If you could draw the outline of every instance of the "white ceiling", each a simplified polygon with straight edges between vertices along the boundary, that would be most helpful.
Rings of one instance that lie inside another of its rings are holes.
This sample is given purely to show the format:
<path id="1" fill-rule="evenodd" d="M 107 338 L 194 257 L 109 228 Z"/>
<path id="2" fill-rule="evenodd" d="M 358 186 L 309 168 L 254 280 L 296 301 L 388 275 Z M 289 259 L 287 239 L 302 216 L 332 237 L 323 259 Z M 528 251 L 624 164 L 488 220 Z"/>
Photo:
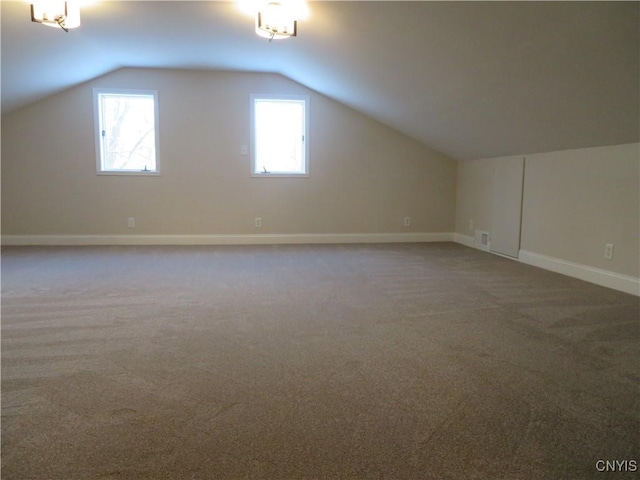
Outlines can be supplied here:
<path id="1" fill-rule="evenodd" d="M 27 1 L 1 1 L 1 61 L 2 110 L 3 114 L 66 88 L 122 67 L 153 67 L 276 72 L 354 108 L 450 156 L 461 160 L 635 142 L 640 141 L 640 2 L 496 2 L 348 1 L 310 2 L 311 17 L 299 24 L 299 37 L 270 42 L 253 34 L 253 20 L 239 12 L 231 1 L 103 1 L 82 8 L 82 26 L 68 33 L 31 22 Z"/>

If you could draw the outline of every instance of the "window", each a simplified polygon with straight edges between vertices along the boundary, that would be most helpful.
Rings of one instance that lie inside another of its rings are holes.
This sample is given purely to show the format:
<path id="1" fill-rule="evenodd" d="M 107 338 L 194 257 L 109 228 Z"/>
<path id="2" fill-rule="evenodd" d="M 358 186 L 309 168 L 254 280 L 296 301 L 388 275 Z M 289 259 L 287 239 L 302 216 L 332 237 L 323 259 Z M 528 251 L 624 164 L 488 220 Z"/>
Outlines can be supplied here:
<path id="1" fill-rule="evenodd" d="M 123 90 L 114 90 L 94 89 L 94 101 L 96 132 L 97 165 L 98 173 L 119 174 L 159 174 L 158 147 L 158 126 L 157 91 Z"/>
<path id="2" fill-rule="evenodd" d="M 251 95 L 252 146 L 252 176 L 308 176 L 308 107 L 309 99 L 305 96 L 285 96 Z"/>

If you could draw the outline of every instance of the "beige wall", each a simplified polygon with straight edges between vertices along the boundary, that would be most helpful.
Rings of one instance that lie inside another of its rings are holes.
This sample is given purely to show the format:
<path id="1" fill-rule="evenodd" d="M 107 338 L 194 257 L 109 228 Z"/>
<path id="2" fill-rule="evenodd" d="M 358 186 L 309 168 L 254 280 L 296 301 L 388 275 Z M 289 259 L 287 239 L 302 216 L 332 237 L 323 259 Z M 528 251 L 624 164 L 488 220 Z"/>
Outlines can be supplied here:
<path id="1" fill-rule="evenodd" d="M 636 277 L 640 275 L 640 199 L 639 195 L 640 179 L 640 144 L 574 150 L 527 156 L 523 202 L 522 249 Z M 603 255 L 605 242 L 615 244 L 614 260 L 606 260 Z"/>
<path id="2" fill-rule="evenodd" d="M 122 69 L 2 117 L 2 235 L 207 234 L 452 232 L 454 228 L 456 162 L 397 132 L 279 75 L 263 74 L 164 70 Z M 92 89 L 96 87 L 148 89 L 159 90 L 160 156 L 162 175 L 158 177 L 96 175 Z M 310 178 L 251 178 L 249 156 L 240 156 L 240 147 L 249 143 L 250 93 L 306 94 L 310 96 Z M 136 229 L 127 229 L 127 217 L 136 217 Z M 406 229 L 401 223 L 404 216 L 412 217 L 412 226 Z M 255 229 L 252 219 L 262 216 L 263 228 Z"/>
<path id="3" fill-rule="evenodd" d="M 621 145 L 526 155 L 523 204 L 521 249 L 531 252 L 578 264 L 636 277 L 640 275 L 640 144 Z M 492 168 L 497 159 L 483 159 L 459 164 L 458 171 L 456 233 L 472 236 L 468 221 L 473 219 L 475 228 L 491 231 L 491 214 Z M 604 243 L 615 244 L 614 260 L 604 259 Z"/>
<path id="4" fill-rule="evenodd" d="M 464 235 L 473 236 L 476 230 L 491 231 L 492 207 L 493 179 L 493 169 L 495 165 L 496 159 L 486 159 L 459 163 L 457 175 L 456 232 Z"/>

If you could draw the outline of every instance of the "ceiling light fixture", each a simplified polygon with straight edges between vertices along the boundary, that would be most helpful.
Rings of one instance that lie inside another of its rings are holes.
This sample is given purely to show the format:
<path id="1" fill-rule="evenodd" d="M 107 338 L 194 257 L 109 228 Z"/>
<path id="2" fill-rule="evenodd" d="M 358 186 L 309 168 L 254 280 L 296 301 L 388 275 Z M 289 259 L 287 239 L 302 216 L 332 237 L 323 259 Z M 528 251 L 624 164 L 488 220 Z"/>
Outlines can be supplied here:
<path id="1" fill-rule="evenodd" d="M 35 0 L 31 5 L 31 17 L 32 21 L 49 26 L 62 28 L 66 33 L 70 29 L 80 27 L 80 8 L 78 4 L 72 1 L 54 0 Z"/>
<path id="2" fill-rule="evenodd" d="M 266 38 L 270 41 L 274 39 L 282 39 L 297 36 L 297 21 L 304 18 L 308 15 L 308 9 L 305 0 L 237 0 L 238 7 L 245 12 L 255 17 L 255 31 L 257 35 Z"/>
<path id="3" fill-rule="evenodd" d="M 293 17 L 292 13 L 285 8 L 282 3 L 276 1 L 272 1 L 259 9 L 256 15 L 256 34 L 270 40 L 287 38 L 293 36 L 297 36 L 297 20 Z"/>

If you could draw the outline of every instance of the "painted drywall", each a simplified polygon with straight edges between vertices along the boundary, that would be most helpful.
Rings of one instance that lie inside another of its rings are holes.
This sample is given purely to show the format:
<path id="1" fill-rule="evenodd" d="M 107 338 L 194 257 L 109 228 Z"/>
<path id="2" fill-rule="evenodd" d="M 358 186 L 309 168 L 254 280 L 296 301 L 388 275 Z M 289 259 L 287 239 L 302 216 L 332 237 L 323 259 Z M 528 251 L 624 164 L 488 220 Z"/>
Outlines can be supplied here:
<path id="1" fill-rule="evenodd" d="M 182 70 L 122 69 L 2 117 L 2 231 L 3 235 L 151 235 L 358 233 L 411 232 L 453 232 L 455 213 L 456 162 L 403 135 L 347 107 L 279 75 Z M 94 87 L 158 90 L 161 177 L 96 175 L 93 94 Z M 250 157 L 241 155 L 241 146 L 250 143 L 250 97 L 251 93 L 302 94 L 310 96 L 310 178 L 253 178 L 250 169 Z M 128 217 L 136 217 L 136 228 L 127 228 Z M 262 217 L 262 228 L 256 230 L 253 217 Z M 411 227 L 403 227 L 403 217 L 411 216 Z"/>
<path id="2" fill-rule="evenodd" d="M 617 146 L 572 150 L 527 156 L 523 200 L 522 249 L 634 277 L 640 276 L 640 144 L 628 144 Z M 615 245 L 613 260 L 604 259 L 604 247 L 607 242 Z"/>
<path id="3" fill-rule="evenodd" d="M 521 250 L 580 265 L 637 278 L 640 274 L 640 143 L 609 146 L 526 155 L 523 196 Z M 472 237 L 474 229 L 492 231 L 491 218 L 492 170 L 498 159 L 484 159 L 458 164 L 458 174 L 456 233 Z M 614 243 L 614 258 L 610 260 L 604 258 L 605 243 Z M 470 230 L 470 220 L 474 225 Z"/>
<path id="4" fill-rule="evenodd" d="M 493 188 L 493 170 L 498 159 L 484 159 L 474 161 L 462 162 L 458 164 L 457 181 L 456 222 L 456 233 L 473 237 L 475 230 L 491 231 Z"/>

